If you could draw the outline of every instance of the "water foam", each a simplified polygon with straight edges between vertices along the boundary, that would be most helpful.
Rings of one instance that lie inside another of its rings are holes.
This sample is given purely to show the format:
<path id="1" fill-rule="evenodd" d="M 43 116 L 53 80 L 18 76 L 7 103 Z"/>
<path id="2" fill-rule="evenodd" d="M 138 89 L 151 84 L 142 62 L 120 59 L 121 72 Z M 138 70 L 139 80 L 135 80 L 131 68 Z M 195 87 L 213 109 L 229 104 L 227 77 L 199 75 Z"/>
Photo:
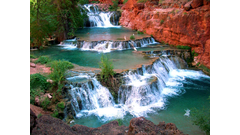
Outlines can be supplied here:
<path id="1" fill-rule="evenodd" d="M 80 86 L 76 87 L 72 87 L 71 91 L 76 91 L 75 89 L 80 90 L 76 92 L 71 96 L 73 97 L 77 95 L 79 96 L 83 105 L 82 109 L 80 110 L 79 106 L 72 106 L 78 108 L 76 112 L 76 116 L 77 118 L 93 115 L 98 116 L 99 120 L 104 121 L 120 118 L 124 118 L 128 114 L 129 114 L 135 117 L 143 116 L 146 117 L 151 113 L 155 113 L 160 110 L 166 109 L 166 105 L 168 98 L 173 96 L 177 96 L 185 92 L 183 88 L 183 84 L 188 82 L 187 78 L 195 79 L 204 78 L 209 78 L 209 76 L 204 75 L 201 71 L 197 71 L 184 69 L 177 69 L 178 65 L 168 58 L 166 57 L 162 57 L 151 66 L 146 67 L 144 66 L 136 71 L 130 71 L 124 74 L 124 84 L 119 88 L 118 95 L 118 104 L 115 103 L 111 94 L 107 88 L 102 86 L 95 78 L 91 78 L 93 79 L 92 83 L 86 83 Z M 90 103 L 85 102 L 88 100 L 95 100 Z"/>

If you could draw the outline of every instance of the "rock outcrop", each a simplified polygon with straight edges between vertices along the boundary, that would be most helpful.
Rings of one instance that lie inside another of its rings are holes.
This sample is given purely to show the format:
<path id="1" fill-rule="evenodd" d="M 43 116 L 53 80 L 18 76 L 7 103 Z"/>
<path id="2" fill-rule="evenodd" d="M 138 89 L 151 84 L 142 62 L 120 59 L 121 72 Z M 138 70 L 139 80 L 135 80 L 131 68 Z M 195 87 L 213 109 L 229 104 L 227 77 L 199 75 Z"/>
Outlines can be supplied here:
<path id="1" fill-rule="evenodd" d="M 183 135 L 183 133 L 177 129 L 177 127 L 172 123 L 165 124 L 165 122 L 161 122 L 157 125 L 150 121 L 145 119 L 144 117 L 133 118 L 130 122 L 130 123 L 129 127 L 123 125 L 121 126 L 120 127 L 117 121 L 113 121 L 103 125 L 97 128 L 91 128 L 81 125 L 75 125 L 72 127 L 66 124 L 61 120 L 53 117 L 49 115 L 43 115 L 38 118 L 34 117 L 31 117 L 35 114 L 31 113 L 30 118 L 30 122 L 31 134 L 34 135 L 57 135 L 61 134 L 68 135 L 103 135 L 101 134 L 108 135 L 126 135 L 139 134 L 164 135 L 173 135 L 171 134 L 179 135 Z"/>
<path id="2" fill-rule="evenodd" d="M 129 127 L 128 135 L 133 135 L 137 134 L 142 135 L 185 135 L 180 131 L 179 131 L 175 125 L 176 124 L 171 123 L 165 124 L 165 122 L 161 122 L 157 125 L 156 125 L 152 122 L 148 120 L 147 120 L 143 117 L 137 117 L 139 118 L 135 118 L 131 119 Z"/>
<path id="3" fill-rule="evenodd" d="M 210 1 L 206 0 L 194 0 L 189 2 L 186 0 L 181 0 L 177 1 L 171 0 L 159 2 L 151 1 L 144 3 L 137 3 L 137 0 L 129 0 L 121 9 L 123 10 L 122 15 L 120 20 L 120 24 L 125 27 L 141 31 L 153 36 L 156 40 L 160 42 L 164 41 L 166 43 L 173 45 L 186 45 L 191 47 L 195 52 L 199 54 L 196 58 L 194 62 L 199 62 L 209 68 L 210 68 Z"/>

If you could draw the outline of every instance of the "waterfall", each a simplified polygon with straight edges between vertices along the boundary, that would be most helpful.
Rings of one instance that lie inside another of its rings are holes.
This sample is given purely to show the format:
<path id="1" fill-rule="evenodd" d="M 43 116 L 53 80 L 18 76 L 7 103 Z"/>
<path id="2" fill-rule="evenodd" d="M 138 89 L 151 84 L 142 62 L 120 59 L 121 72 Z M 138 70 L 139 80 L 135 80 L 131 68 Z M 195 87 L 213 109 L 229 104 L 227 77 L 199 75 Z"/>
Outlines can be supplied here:
<path id="1" fill-rule="evenodd" d="M 107 88 L 103 86 L 97 81 L 95 77 L 92 78 L 91 77 L 90 76 L 82 75 L 83 78 L 91 78 L 89 81 L 87 82 L 82 83 L 78 83 L 76 86 L 70 85 L 71 89 L 70 88 L 69 92 L 71 96 L 71 102 L 73 110 L 75 111 L 76 117 L 80 117 L 82 115 L 81 110 L 95 110 L 101 108 L 113 107 L 115 103 L 114 104 L 113 98 L 111 94 Z"/>
<path id="2" fill-rule="evenodd" d="M 106 52 L 110 52 L 114 50 L 118 50 L 133 49 L 133 48 L 130 44 L 132 43 L 135 48 L 144 47 L 151 44 L 155 44 L 158 42 L 155 42 L 154 38 L 150 37 L 146 37 L 146 38 L 134 40 L 135 41 L 128 40 L 130 41 L 108 41 L 104 40 L 100 41 L 78 41 L 77 46 L 79 48 L 82 50 L 93 51 Z"/>
<path id="3" fill-rule="evenodd" d="M 97 81 L 95 77 L 80 75 L 79 76 L 85 77 L 88 81 L 75 84 L 71 84 L 71 88 L 69 90 L 71 102 L 76 117 L 80 118 L 80 117 L 93 115 L 98 116 L 100 120 L 106 121 L 118 118 L 122 118 L 126 115 L 129 114 L 135 117 L 143 116 L 147 117 L 149 113 L 153 113 L 157 111 L 165 109 L 168 98 L 173 96 L 177 96 L 185 92 L 183 88 L 183 84 L 188 83 L 190 84 L 193 83 L 186 78 L 196 79 L 205 78 L 209 78 L 209 76 L 203 74 L 202 71 L 197 71 L 185 69 L 186 67 L 180 66 L 179 62 L 176 62 L 177 58 L 165 56 L 160 56 L 152 65 L 144 66 L 144 65 L 136 70 L 131 71 L 127 71 L 123 73 L 123 83 L 120 87 L 118 93 L 118 104 L 115 103 L 113 97 L 107 88 L 103 86 Z M 195 84 L 198 88 L 201 85 Z"/>
<path id="4" fill-rule="evenodd" d="M 117 18 L 116 16 L 116 12 L 104 12 L 99 10 L 98 6 L 90 4 L 85 4 L 83 7 L 86 9 L 88 18 L 90 25 L 90 27 L 116 27 L 116 25 L 118 25 L 119 18 L 119 14 Z M 111 18 L 112 16 L 112 20 Z"/>

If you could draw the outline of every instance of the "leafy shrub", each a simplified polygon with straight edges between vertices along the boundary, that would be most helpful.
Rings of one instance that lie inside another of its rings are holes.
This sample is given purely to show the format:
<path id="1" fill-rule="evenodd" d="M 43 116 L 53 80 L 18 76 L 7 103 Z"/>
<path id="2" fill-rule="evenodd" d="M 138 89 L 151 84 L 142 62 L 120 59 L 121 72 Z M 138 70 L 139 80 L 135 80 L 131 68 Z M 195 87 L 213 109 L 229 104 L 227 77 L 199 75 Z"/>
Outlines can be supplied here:
<path id="1" fill-rule="evenodd" d="M 53 110 L 55 111 L 50 115 L 53 117 L 58 118 L 59 113 L 58 112 L 57 110 Z"/>
<path id="2" fill-rule="evenodd" d="M 130 37 L 131 40 L 134 40 L 135 38 L 134 34 L 133 36 L 132 34 Z"/>
<path id="3" fill-rule="evenodd" d="M 30 55 L 30 58 L 34 59 L 37 58 L 36 56 L 32 55 Z"/>
<path id="4" fill-rule="evenodd" d="M 51 61 L 49 57 L 45 56 L 41 56 L 34 62 L 37 63 L 45 64 Z"/>
<path id="5" fill-rule="evenodd" d="M 198 125 L 201 130 L 205 131 L 207 135 L 211 134 L 210 133 L 210 110 L 208 109 L 203 108 L 202 110 L 199 110 L 195 108 L 193 109 L 192 110 L 191 116 L 192 114 L 192 120 L 194 125 Z"/>
<path id="6" fill-rule="evenodd" d="M 99 1 L 93 1 L 90 3 L 99 3 Z"/>
<path id="7" fill-rule="evenodd" d="M 106 55 L 102 55 L 101 58 L 101 63 L 100 61 L 99 66 L 101 69 L 100 76 L 102 81 L 103 80 L 104 82 L 108 82 L 106 81 L 110 78 L 108 77 L 113 77 L 115 73 L 113 70 L 113 66 L 111 61 L 110 61 Z"/>
<path id="8" fill-rule="evenodd" d="M 59 107 L 57 108 L 61 108 L 59 109 L 64 110 L 65 107 L 64 102 L 59 102 L 57 106 Z"/>
<path id="9" fill-rule="evenodd" d="M 161 19 L 160 24 L 163 24 L 164 22 L 164 20 L 162 20 Z"/>
<path id="10" fill-rule="evenodd" d="M 31 74 L 30 77 L 30 88 L 33 89 L 34 89 L 38 88 L 46 90 L 50 87 L 50 84 L 51 83 L 47 82 L 47 78 L 44 76 L 38 73 L 34 74 Z"/>
<path id="11" fill-rule="evenodd" d="M 192 50 L 192 52 L 191 52 L 193 57 L 195 56 L 199 56 L 198 55 L 195 51 L 196 50 Z"/>
<path id="12" fill-rule="evenodd" d="M 114 4 L 109 6 L 109 11 L 117 11 L 118 7 L 118 0 L 112 0 L 113 3 Z"/>
<path id="13" fill-rule="evenodd" d="M 137 34 L 143 34 L 145 33 L 141 31 L 137 31 Z"/>
<path id="14" fill-rule="evenodd" d="M 192 48 L 188 46 L 178 45 L 177 44 L 177 48 L 180 49 L 190 49 Z"/>
<path id="15" fill-rule="evenodd" d="M 40 118 L 42 115 L 40 112 L 37 117 L 38 118 Z"/>
<path id="16" fill-rule="evenodd" d="M 50 101 L 47 96 L 41 104 L 41 106 L 42 106 L 45 111 L 50 103 Z"/>
<path id="17" fill-rule="evenodd" d="M 200 62 L 199 62 L 195 65 L 198 66 L 200 65 Z"/>
<path id="18" fill-rule="evenodd" d="M 210 69 L 205 66 L 201 64 L 199 67 L 201 69 L 210 74 Z"/>
<path id="19" fill-rule="evenodd" d="M 62 81 L 64 81 L 65 73 L 68 69 L 70 69 L 74 67 L 72 63 L 64 60 L 58 60 L 60 61 L 55 61 L 51 62 L 51 71 L 52 71 L 50 75 L 50 77 L 54 82 L 54 84 L 61 84 Z"/>
<path id="20" fill-rule="evenodd" d="M 182 14 L 187 15 L 187 13 L 185 12 Z"/>

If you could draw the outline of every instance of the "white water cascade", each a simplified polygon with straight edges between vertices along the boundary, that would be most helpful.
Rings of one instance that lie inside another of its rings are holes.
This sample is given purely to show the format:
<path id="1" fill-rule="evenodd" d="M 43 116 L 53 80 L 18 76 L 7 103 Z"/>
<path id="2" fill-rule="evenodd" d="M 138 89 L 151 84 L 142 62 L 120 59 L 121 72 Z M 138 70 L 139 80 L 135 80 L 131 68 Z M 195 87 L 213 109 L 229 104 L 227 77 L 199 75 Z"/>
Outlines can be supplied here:
<path id="1" fill-rule="evenodd" d="M 210 77 L 202 73 L 202 71 L 198 71 L 183 69 L 179 69 L 180 65 L 176 62 L 175 63 L 175 58 L 169 58 L 165 56 L 161 56 L 160 58 L 151 65 L 147 66 L 143 66 L 137 70 L 125 72 L 123 79 L 124 82 L 119 89 L 118 94 L 118 104 L 115 103 L 113 97 L 107 88 L 103 87 L 96 79 L 95 77 L 85 77 L 91 80 L 84 83 L 80 83 L 75 86 L 71 85 L 71 89 L 69 90 L 71 101 L 72 107 L 74 108 L 75 112 L 77 118 L 93 115 L 98 116 L 102 121 L 106 121 L 118 118 L 122 118 L 126 115 L 129 114 L 135 117 L 143 116 L 147 117 L 149 113 L 154 113 L 157 111 L 165 109 L 168 98 L 173 96 L 177 96 L 185 92 L 183 88 L 183 83 L 190 83 L 187 78 L 195 79 L 206 78 Z"/>
<path id="2" fill-rule="evenodd" d="M 133 40 L 125 41 L 109 41 L 105 40 L 97 41 L 77 41 L 76 39 L 66 40 L 61 44 L 58 45 L 63 47 L 63 49 L 67 49 L 70 50 L 79 48 L 80 50 L 85 51 L 91 51 L 106 52 L 110 52 L 116 50 L 120 50 L 133 49 L 133 46 L 136 48 L 142 47 L 146 47 L 149 45 L 153 44 L 157 44 L 158 42 L 155 41 L 153 37 L 144 37 L 146 38 L 139 39 L 132 41 Z M 134 44 L 132 45 L 134 46 L 130 45 L 130 44 Z"/>
<path id="3" fill-rule="evenodd" d="M 90 25 L 90 27 L 116 27 L 116 26 L 112 24 L 110 21 L 111 16 L 115 13 L 113 12 L 106 12 L 100 11 L 96 5 L 89 4 L 85 4 L 83 7 L 87 10 L 87 14 L 89 19 Z M 119 27 L 118 25 L 117 28 L 118 27 Z"/>

